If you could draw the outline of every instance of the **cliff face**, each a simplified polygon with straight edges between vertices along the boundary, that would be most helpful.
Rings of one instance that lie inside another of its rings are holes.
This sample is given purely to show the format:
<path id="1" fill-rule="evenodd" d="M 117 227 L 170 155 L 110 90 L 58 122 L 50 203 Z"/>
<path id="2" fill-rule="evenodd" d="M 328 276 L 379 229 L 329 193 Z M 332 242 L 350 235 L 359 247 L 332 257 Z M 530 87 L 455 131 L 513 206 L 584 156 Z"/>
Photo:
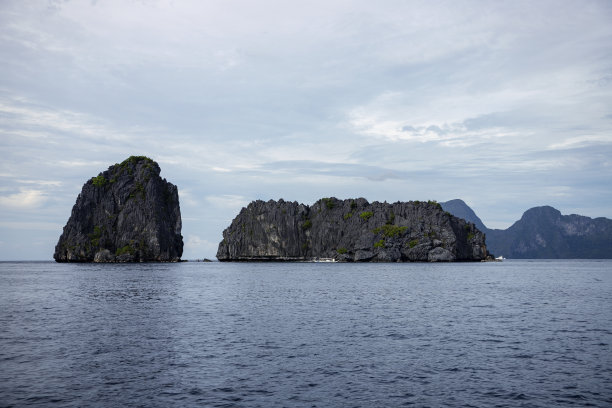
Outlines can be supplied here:
<path id="1" fill-rule="evenodd" d="M 486 258 L 485 236 L 474 225 L 443 211 L 440 205 L 434 202 L 399 202 L 391 204 L 377 202 L 369 203 L 363 198 L 352 200 L 339 200 L 335 198 L 325 198 L 308 207 L 297 202 L 273 201 L 255 201 L 242 210 L 223 233 L 224 240 L 219 244 L 217 258 L 221 261 L 289 260 L 312 260 L 318 258 L 332 258 L 339 261 L 362 261 L 385 262 L 410 261 L 479 261 Z"/>
<path id="2" fill-rule="evenodd" d="M 86 182 L 73 207 L 72 212 L 55 249 L 54 258 L 57 262 L 110 262 L 179 261 L 182 254 L 183 244 L 181 232 L 181 219 L 177 187 L 159 176 L 160 169 L 157 163 L 148 158 L 140 156 L 133 156 L 120 164 L 116 164 Z"/>

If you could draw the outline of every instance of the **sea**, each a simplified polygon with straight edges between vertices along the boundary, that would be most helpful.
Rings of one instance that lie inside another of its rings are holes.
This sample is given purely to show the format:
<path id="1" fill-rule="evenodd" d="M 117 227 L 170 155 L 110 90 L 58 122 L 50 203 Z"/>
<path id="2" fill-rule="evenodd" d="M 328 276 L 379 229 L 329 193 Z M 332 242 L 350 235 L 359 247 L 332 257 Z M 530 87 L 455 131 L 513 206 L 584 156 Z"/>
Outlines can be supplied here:
<path id="1" fill-rule="evenodd" d="M 508 260 L 488 263 L 214 263 L 71 264 L 47 262 L 0 262 L 0 407 L 522 407 L 612 407 L 612 260 Z"/>

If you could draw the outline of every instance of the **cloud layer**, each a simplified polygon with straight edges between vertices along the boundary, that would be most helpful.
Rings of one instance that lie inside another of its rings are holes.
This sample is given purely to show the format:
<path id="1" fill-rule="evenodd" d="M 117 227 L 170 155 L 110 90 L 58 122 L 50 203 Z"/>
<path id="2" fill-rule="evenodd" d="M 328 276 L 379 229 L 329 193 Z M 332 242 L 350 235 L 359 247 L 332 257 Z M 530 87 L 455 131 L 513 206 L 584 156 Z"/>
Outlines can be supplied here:
<path id="1" fill-rule="evenodd" d="M 148 155 L 160 163 L 163 177 L 178 185 L 184 221 L 185 258 L 213 257 L 221 233 L 242 205 L 254 199 L 282 198 L 310 203 L 323 196 L 360 197 L 382 201 L 462 198 L 470 204 L 489 227 L 506 227 L 531 206 L 551 204 L 563 212 L 612 217 L 612 5 L 606 1 L 558 1 L 485 3 L 478 1 L 440 2 L 335 2 L 155 1 L 3 1 L 0 5 L 0 138 L 3 159 L 0 163 L 0 259 L 48 259 L 84 181 L 132 154 Z"/>

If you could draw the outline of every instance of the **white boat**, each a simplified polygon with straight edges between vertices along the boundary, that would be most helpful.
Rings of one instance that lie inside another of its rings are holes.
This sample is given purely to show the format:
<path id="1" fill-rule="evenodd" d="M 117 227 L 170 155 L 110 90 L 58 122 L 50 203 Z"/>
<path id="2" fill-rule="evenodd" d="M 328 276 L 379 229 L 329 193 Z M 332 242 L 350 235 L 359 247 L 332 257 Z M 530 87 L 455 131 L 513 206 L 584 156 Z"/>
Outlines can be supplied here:
<path id="1" fill-rule="evenodd" d="M 333 258 L 316 258 L 312 261 L 317 263 L 322 262 L 335 262 L 337 261 Z"/>

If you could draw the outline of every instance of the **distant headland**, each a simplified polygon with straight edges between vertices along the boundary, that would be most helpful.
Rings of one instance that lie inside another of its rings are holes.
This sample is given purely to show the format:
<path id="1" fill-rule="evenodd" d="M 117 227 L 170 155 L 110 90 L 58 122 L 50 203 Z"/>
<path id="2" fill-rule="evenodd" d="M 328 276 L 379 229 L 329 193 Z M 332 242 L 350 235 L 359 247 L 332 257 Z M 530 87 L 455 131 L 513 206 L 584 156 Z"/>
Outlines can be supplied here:
<path id="1" fill-rule="evenodd" d="M 612 258 L 612 220 L 604 217 L 592 218 L 580 215 L 562 215 L 560 211 L 550 206 L 535 207 L 525 211 L 521 218 L 508 228 L 504 230 L 487 228 L 481 220 L 467 204 L 460 199 L 456 199 L 441 203 L 443 209 L 474 224 L 487 235 L 487 248 L 497 255 L 502 255 L 507 258 L 524 259 L 608 259 Z"/>

